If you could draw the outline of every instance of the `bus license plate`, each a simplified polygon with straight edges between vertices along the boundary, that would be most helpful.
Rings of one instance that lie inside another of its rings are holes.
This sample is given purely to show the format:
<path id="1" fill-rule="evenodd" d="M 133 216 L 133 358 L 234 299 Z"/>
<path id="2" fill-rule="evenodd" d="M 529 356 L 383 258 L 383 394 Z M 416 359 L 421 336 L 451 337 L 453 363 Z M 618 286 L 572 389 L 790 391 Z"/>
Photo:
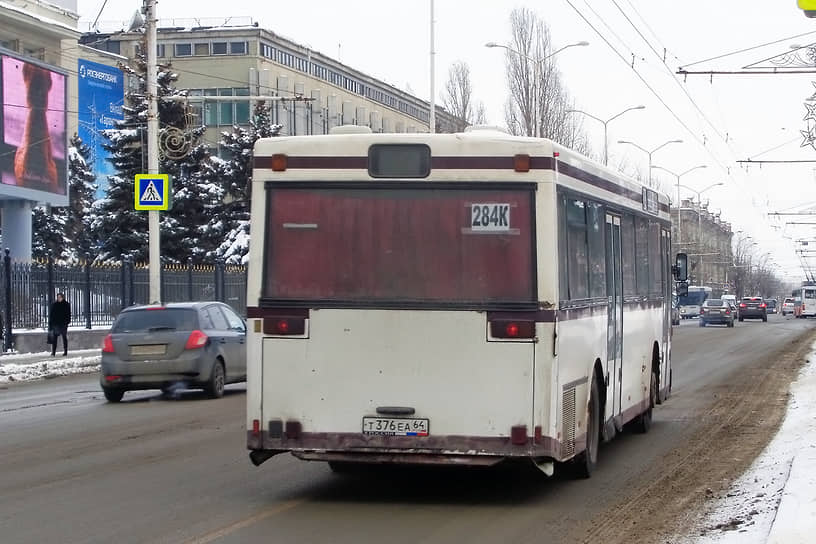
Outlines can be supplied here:
<path id="1" fill-rule="evenodd" d="M 363 434 L 370 435 L 395 436 L 428 436 L 429 432 L 429 419 L 405 418 L 364 417 L 362 428 Z"/>

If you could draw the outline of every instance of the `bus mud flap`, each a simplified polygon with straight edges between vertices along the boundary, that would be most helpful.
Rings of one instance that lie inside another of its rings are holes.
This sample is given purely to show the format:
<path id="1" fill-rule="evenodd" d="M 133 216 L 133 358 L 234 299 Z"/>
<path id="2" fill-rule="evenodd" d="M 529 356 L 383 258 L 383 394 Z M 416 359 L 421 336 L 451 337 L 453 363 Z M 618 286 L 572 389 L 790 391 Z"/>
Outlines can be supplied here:
<path id="1" fill-rule="evenodd" d="M 542 460 L 534 459 L 533 461 L 536 467 L 547 476 L 550 477 L 554 474 L 554 462 L 551 460 Z"/>

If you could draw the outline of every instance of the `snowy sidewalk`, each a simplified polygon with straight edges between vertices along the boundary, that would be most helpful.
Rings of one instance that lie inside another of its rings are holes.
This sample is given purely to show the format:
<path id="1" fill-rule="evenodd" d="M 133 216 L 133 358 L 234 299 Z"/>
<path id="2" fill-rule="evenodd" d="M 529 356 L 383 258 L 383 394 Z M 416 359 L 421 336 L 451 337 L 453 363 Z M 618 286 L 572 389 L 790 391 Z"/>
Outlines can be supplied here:
<path id="1" fill-rule="evenodd" d="M 27 381 L 76 374 L 98 372 L 101 358 L 100 348 L 83 350 L 69 351 L 68 356 L 64 357 L 59 352 L 57 356 L 52 357 L 49 350 L 37 353 L 7 354 L 0 355 L 0 384 L 11 382 Z"/>
<path id="2" fill-rule="evenodd" d="M 816 343 L 796 381 L 792 383 L 786 416 L 776 436 L 743 476 L 733 483 L 726 496 L 703 521 L 704 534 L 683 541 L 698 544 L 808 544 L 816 542 Z"/>

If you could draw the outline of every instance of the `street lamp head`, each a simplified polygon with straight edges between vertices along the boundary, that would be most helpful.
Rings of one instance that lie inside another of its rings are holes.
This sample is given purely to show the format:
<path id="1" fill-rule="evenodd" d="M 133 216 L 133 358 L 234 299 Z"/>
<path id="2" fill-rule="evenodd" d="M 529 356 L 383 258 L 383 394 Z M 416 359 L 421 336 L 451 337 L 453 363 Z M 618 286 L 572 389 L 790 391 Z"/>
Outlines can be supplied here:
<path id="1" fill-rule="evenodd" d="M 496 47 L 500 47 L 500 45 L 494 42 L 487 42 L 485 45 L 485 47 L 492 48 Z"/>
<path id="2" fill-rule="evenodd" d="M 644 105 L 639 105 L 632 108 L 634 110 L 641 110 L 646 108 L 646 106 Z"/>
<path id="3" fill-rule="evenodd" d="M 587 46 L 591 44 L 587 41 L 580 41 L 573 45 L 578 46 Z"/>

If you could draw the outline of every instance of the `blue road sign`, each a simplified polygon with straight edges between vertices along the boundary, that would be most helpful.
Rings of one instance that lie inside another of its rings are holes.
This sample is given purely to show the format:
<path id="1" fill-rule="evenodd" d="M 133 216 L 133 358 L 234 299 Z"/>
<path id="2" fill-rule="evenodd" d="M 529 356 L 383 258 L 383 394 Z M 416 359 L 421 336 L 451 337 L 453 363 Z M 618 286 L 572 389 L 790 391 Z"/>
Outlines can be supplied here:
<path id="1" fill-rule="evenodd" d="M 169 176 L 166 174 L 140 174 L 135 176 L 135 209 L 145 211 L 160 211 L 169 209 L 170 193 L 170 187 Z"/>

